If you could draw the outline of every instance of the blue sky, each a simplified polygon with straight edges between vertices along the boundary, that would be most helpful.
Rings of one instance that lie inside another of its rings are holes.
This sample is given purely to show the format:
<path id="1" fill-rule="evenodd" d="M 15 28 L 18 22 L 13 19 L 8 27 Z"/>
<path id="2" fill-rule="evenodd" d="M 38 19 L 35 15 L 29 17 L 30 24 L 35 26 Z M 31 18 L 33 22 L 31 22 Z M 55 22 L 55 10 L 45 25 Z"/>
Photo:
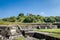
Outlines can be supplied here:
<path id="1" fill-rule="evenodd" d="M 0 18 L 8 17 L 12 16 L 16 16 L 21 12 L 25 14 L 26 15 L 28 14 L 26 13 L 31 13 L 36 15 L 40 14 L 38 15 L 49 16 L 60 16 L 60 0 L 0 0 Z"/>

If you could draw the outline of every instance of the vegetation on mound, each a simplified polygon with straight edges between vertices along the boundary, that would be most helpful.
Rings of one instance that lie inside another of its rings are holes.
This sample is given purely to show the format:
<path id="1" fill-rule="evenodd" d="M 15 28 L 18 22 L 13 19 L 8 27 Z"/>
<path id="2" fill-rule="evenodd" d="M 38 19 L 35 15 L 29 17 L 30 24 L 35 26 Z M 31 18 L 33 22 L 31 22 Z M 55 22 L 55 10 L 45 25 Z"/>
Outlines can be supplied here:
<path id="1" fill-rule="evenodd" d="M 0 19 L 0 23 L 1 21 L 10 22 L 14 22 L 27 23 L 51 23 L 60 22 L 60 16 L 52 16 L 46 17 L 39 15 L 35 15 L 31 14 L 27 15 L 24 15 L 24 13 L 20 13 L 17 17 L 13 16 L 8 18 L 4 18 Z"/>

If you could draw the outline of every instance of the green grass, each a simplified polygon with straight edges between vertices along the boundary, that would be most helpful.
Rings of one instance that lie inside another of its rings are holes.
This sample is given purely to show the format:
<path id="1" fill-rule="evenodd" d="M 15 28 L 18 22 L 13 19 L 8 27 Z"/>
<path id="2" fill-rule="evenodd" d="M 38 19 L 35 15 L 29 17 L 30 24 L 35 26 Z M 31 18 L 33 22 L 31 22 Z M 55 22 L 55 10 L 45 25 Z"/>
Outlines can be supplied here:
<path id="1" fill-rule="evenodd" d="M 7 25 L 18 24 L 20 22 L 10 22 L 4 21 L 0 21 L 0 25 Z"/>
<path id="2" fill-rule="evenodd" d="M 0 21 L 0 25 L 6 25 L 13 24 L 13 22 L 10 22 Z"/>
<path id="3" fill-rule="evenodd" d="M 14 40 L 24 40 L 24 37 L 19 37 L 21 38 L 17 38 Z"/>
<path id="4" fill-rule="evenodd" d="M 49 34 L 49 36 L 57 38 L 60 38 L 60 34 L 52 33 L 53 34 Z"/>
<path id="5" fill-rule="evenodd" d="M 43 32 L 50 33 L 52 34 L 48 34 L 46 35 L 50 36 L 57 38 L 60 38 L 60 29 L 40 29 L 35 31 L 39 32 Z"/>
<path id="6" fill-rule="evenodd" d="M 39 32 L 44 32 L 55 33 L 59 33 L 60 35 L 60 29 L 38 29 L 40 30 L 35 30 Z"/>

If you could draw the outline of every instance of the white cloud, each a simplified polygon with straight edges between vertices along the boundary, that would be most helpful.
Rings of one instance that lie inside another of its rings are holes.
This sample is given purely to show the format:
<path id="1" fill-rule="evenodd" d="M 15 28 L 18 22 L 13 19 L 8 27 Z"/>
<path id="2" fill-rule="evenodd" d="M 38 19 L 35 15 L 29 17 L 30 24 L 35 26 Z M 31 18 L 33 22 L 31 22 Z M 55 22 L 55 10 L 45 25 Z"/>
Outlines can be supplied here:
<path id="1" fill-rule="evenodd" d="M 39 14 L 43 15 L 46 13 L 42 12 Z"/>
<path id="2" fill-rule="evenodd" d="M 48 15 L 44 12 L 40 12 L 39 15 L 43 16 L 47 16 Z"/>

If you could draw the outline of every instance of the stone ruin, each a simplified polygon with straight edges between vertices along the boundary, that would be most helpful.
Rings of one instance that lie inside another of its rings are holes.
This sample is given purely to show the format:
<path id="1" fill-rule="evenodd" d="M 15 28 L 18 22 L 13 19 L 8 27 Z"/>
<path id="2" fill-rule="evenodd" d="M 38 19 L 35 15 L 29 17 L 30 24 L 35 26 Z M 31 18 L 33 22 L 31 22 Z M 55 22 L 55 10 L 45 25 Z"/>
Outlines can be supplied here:
<path id="1" fill-rule="evenodd" d="M 22 24 L 19 26 L 23 29 L 57 29 L 57 25 L 47 24 L 28 24 L 24 25 Z"/>
<path id="2" fill-rule="evenodd" d="M 18 27 L 13 26 L 1 25 L 0 26 L 0 40 L 2 40 L 6 38 L 9 39 L 9 37 L 13 35 L 17 35 L 18 31 L 19 32 L 17 28 Z"/>
<path id="3" fill-rule="evenodd" d="M 32 30 L 37 29 L 56 29 L 57 27 L 57 25 L 47 25 L 43 24 L 45 25 L 39 24 L 29 24 L 25 25 L 14 26 L 13 24 L 13 26 L 9 25 L 10 26 L 4 25 L 0 25 L 0 40 L 7 38 L 9 39 L 10 36 L 16 35 L 21 33 L 20 30 L 22 29 L 26 30 L 25 29 L 31 30 L 30 29 Z"/>

